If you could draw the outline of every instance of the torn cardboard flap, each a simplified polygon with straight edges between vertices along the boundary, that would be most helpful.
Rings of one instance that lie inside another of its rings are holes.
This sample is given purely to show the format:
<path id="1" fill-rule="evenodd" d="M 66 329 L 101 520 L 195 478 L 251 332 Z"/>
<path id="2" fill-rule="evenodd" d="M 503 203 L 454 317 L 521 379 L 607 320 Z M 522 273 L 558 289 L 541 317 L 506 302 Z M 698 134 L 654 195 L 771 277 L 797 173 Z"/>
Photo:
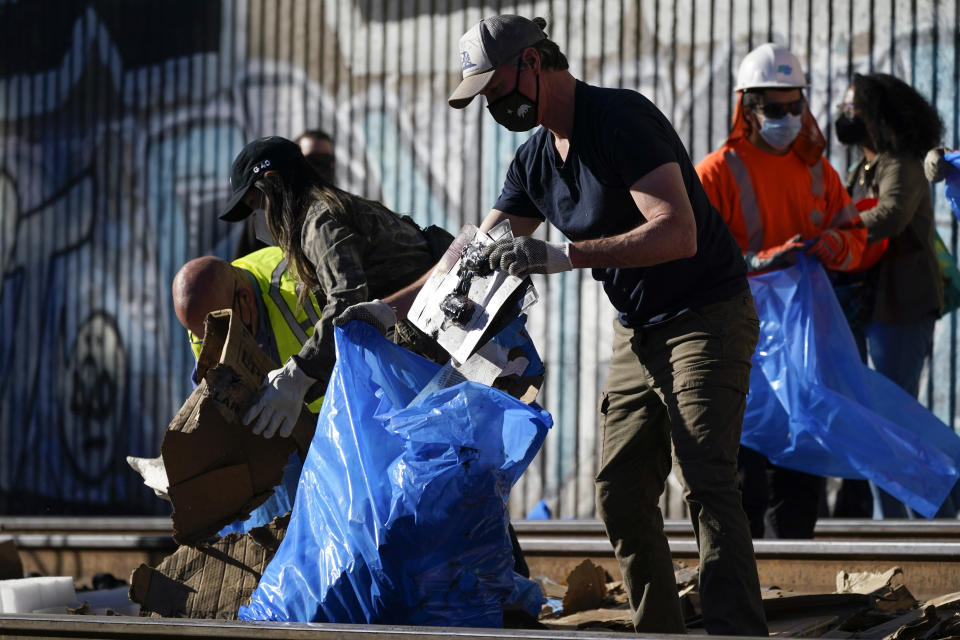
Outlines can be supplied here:
<path id="1" fill-rule="evenodd" d="M 197 548 L 182 546 L 154 569 L 142 564 L 131 574 L 129 596 L 131 600 L 141 604 L 141 615 L 235 620 L 240 606 L 247 604 L 264 571 L 283 539 L 290 517 L 289 513 L 264 526 L 252 529 L 248 534 L 232 533 L 211 545 Z"/>
<path id="2" fill-rule="evenodd" d="M 298 451 L 305 456 L 316 425 L 316 417 L 305 408 L 290 438 L 273 437 L 269 439 L 253 434 L 250 427 L 242 423 L 243 416 L 258 397 L 260 383 L 267 372 L 276 366 L 259 347 L 241 322 L 234 322 L 230 309 L 209 314 L 205 323 L 205 336 L 198 364 L 199 385 L 187 399 L 168 427 L 161 449 L 163 461 L 169 483 L 168 494 L 175 510 L 172 515 L 174 540 L 182 544 L 196 544 L 208 538 L 230 523 L 243 518 L 272 495 L 273 488 L 281 482 L 283 469 L 292 453 Z"/>
<path id="3" fill-rule="evenodd" d="M 15 541 L 11 536 L 2 536 L 0 539 L 0 580 L 24 578 L 24 573 L 22 563 Z"/>
<path id="4" fill-rule="evenodd" d="M 572 570 L 566 579 L 567 589 L 562 601 L 563 611 L 567 614 L 600 607 L 603 603 L 606 593 L 606 573 L 604 569 L 590 560 L 586 559 Z"/>

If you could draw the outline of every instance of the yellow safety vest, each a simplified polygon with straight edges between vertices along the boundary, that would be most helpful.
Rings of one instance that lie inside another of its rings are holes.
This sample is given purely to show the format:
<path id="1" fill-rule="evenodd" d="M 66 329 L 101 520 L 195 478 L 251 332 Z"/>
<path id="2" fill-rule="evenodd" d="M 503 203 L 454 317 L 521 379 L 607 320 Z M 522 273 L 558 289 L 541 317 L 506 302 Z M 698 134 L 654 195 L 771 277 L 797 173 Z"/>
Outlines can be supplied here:
<path id="1" fill-rule="evenodd" d="M 251 273 L 259 284 L 261 295 L 274 336 L 281 364 L 291 356 L 299 353 L 303 344 L 313 333 L 321 315 L 321 311 L 313 294 L 309 295 L 310 304 L 305 308 L 299 306 L 297 290 L 298 284 L 288 272 L 286 262 L 281 249 L 275 246 L 270 246 L 251 253 L 231 262 L 233 266 L 240 267 Z M 323 400 L 322 396 L 307 406 L 312 412 L 318 413 Z M 192 344 L 195 357 L 199 357 L 200 344 Z"/>

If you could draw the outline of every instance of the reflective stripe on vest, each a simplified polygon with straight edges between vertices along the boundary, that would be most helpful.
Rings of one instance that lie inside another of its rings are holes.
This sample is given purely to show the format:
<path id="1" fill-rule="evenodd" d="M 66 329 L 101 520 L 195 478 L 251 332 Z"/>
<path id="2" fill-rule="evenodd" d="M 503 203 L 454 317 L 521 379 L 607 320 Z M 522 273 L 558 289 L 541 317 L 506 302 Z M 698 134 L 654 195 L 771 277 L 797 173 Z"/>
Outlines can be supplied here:
<path id="1" fill-rule="evenodd" d="M 724 158 L 734 178 L 739 190 L 741 207 L 748 239 L 748 245 L 747 250 L 756 252 L 762 250 L 764 232 L 754 190 L 746 167 L 734 149 L 725 149 Z M 811 193 L 815 196 L 824 196 L 823 167 L 822 158 L 809 168 L 811 175 Z M 853 219 L 858 214 L 855 208 L 851 203 L 838 213 L 832 222 L 832 226 L 838 226 Z M 811 210 L 809 219 L 814 225 L 819 227 L 823 225 L 824 216 L 822 212 L 815 208 Z"/>
<path id="2" fill-rule="evenodd" d="M 810 167 L 811 179 L 811 191 L 814 196 L 824 196 L 823 167 L 822 158 Z"/>
<path id="3" fill-rule="evenodd" d="M 316 327 L 320 320 L 320 318 L 315 309 L 313 305 L 311 299 L 311 304 L 305 305 L 304 309 L 308 318 L 305 322 L 309 323 L 309 326 L 304 328 L 307 329 L 310 327 Z M 299 296 L 299 286 L 304 286 L 299 284 L 297 291 Z"/>
<path id="4" fill-rule="evenodd" d="M 831 223 L 831 227 L 839 227 L 853 221 L 859 214 L 859 212 L 853 202 L 851 202 L 838 212 L 834 217 Z"/>
<path id="5" fill-rule="evenodd" d="M 290 273 L 286 272 L 286 263 L 279 247 L 271 246 L 254 252 L 236 260 L 231 264 L 244 269 L 253 275 L 259 287 L 258 293 L 267 314 L 267 320 L 273 331 L 280 360 L 284 363 L 290 356 L 298 353 L 317 323 L 312 318 L 319 318 L 320 311 L 312 295 L 307 296 L 306 304 L 301 307 L 297 301 L 296 285 Z M 312 412 L 317 413 L 322 403 L 322 396 L 307 406 Z"/>
<path id="6" fill-rule="evenodd" d="M 763 228 L 754 190 L 746 167 L 734 149 L 726 149 L 723 155 L 738 187 L 742 213 L 745 224 L 748 241 L 747 251 L 759 252 L 763 247 Z"/>
<path id="7" fill-rule="evenodd" d="M 307 336 L 304 329 L 296 319 L 294 311 L 290 309 L 283 297 L 280 290 L 281 282 L 281 278 L 286 269 L 286 259 L 281 259 L 271 274 L 271 279 L 269 291 L 269 295 L 281 313 L 289 328 L 302 346 L 307 341 Z M 312 307 L 312 303 L 304 306 L 307 307 Z"/>

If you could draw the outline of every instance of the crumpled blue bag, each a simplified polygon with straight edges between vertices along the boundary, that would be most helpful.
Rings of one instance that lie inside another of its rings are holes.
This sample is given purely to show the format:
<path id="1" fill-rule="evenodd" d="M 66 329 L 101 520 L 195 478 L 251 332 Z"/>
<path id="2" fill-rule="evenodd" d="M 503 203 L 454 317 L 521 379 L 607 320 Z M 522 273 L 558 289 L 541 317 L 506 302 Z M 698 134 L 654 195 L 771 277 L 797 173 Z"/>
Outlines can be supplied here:
<path id="1" fill-rule="evenodd" d="M 550 414 L 488 386 L 467 382 L 429 394 L 421 402 L 407 406 L 437 371 L 438 366 L 382 338 L 377 331 L 365 323 L 353 322 L 335 332 L 337 360 L 319 415 L 317 429 L 304 465 L 287 534 L 252 595 L 250 605 L 239 609 L 240 619 L 257 620 L 492 627 L 502 626 L 502 607 L 515 591 L 522 592 L 525 585 L 515 583 L 506 506 L 509 491 L 539 449 L 552 422 Z"/>
<path id="2" fill-rule="evenodd" d="M 945 196 L 950 204 L 955 216 L 960 220 L 960 151 L 952 151 L 944 154 L 944 159 L 955 167 L 957 171 L 949 171 L 944 180 L 945 186 Z"/>
<path id="3" fill-rule="evenodd" d="M 766 455 L 776 465 L 819 475 L 869 479 L 922 515 L 931 519 L 957 481 L 960 458 L 960 437 L 899 386 L 864 365 L 827 275 L 818 261 L 802 255 L 795 266 L 749 277 L 749 281 L 760 320 L 760 336 L 753 362 L 741 443 Z"/>

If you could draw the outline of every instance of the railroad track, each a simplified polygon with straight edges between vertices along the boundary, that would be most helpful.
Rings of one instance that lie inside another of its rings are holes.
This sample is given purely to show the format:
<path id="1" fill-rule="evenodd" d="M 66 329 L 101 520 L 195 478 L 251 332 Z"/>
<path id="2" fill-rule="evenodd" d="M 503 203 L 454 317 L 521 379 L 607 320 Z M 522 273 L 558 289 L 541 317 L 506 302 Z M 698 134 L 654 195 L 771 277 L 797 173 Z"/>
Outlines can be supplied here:
<path id="1" fill-rule="evenodd" d="M 111 640 L 137 638 L 156 640 L 222 640 L 226 638 L 266 640 L 391 640 L 395 638 L 403 640 L 436 640 L 444 637 L 459 640 L 610 640 L 615 637 L 623 638 L 624 634 L 605 632 L 552 630 L 468 629 L 459 628 L 299 623 L 234 622 L 228 621 L 134 618 L 107 616 L 66 616 L 29 614 L 19 615 L 0 615 L 0 634 L 4 639 L 77 638 L 92 640 Z M 648 639 L 655 640 L 658 636 L 646 635 Z"/>
<path id="2" fill-rule="evenodd" d="M 761 584 L 801 593 L 828 593 L 833 592 L 838 571 L 883 571 L 897 565 L 903 569 L 906 585 L 920 600 L 960 590 L 960 521 L 894 521 L 826 520 L 818 524 L 816 541 L 755 540 L 754 544 Z M 611 633 L 586 631 L 472 629 L 290 623 L 249 623 L 222 621 L 30 614 L 0 614 L 0 634 L 3 638 L 176 639 L 254 638 L 261 640 L 280 638 L 328 640 L 380 640 L 399 637 L 407 640 L 460 639 L 610 639 Z M 79 584 L 87 583 L 95 572 L 109 572 L 124 579 L 141 562 L 154 566 L 175 549 L 167 517 L 131 518 L 1 517 L 0 538 L 14 537 L 26 570 L 48 575 L 72 575 Z M 620 578 L 616 562 L 600 521 L 517 521 L 514 525 L 532 572 L 560 581 L 578 564 L 587 558 L 607 569 L 613 578 Z M 689 566 L 697 565 L 697 551 L 690 523 L 674 520 L 664 524 L 674 559 Z"/>
<path id="3" fill-rule="evenodd" d="M 893 566 L 902 567 L 907 584 L 916 597 L 923 598 L 960 590 L 960 521 L 917 521 L 825 520 L 818 524 L 815 541 L 761 540 L 753 541 L 762 584 L 805 593 L 828 593 L 834 591 L 836 574 L 840 571 L 883 571 Z M 155 566 L 177 547 L 170 536 L 169 517 L 132 518 L 0 517 L 0 537 L 13 536 L 26 570 L 46 575 L 73 575 L 78 584 L 89 584 L 94 573 L 107 572 L 125 580 L 140 563 Z M 615 558 L 600 521 L 523 521 L 513 523 L 532 573 L 560 581 L 585 557 L 602 566 L 616 579 L 620 577 Z M 674 520 L 664 523 L 674 559 L 689 566 L 697 565 L 697 551 L 690 523 Z"/>
<path id="4" fill-rule="evenodd" d="M 105 534 L 170 537 L 171 531 L 170 518 L 165 516 L 126 517 L 112 516 L 77 517 L 67 516 L 0 516 L 0 535 L 43 534 Z M 819 540 L 842 539 L 960 541 L 960 520 L 876 520 L 854 519 L 821 519 L 816 526 L 815 538 Z M 600 520 L 519 520 L 512 522 L 518 535 L 534 537 L 606 537 Z M 665 533 L 672 538 L 693 538 L 692 526 L 688 520 L 665 520 Z"/>

